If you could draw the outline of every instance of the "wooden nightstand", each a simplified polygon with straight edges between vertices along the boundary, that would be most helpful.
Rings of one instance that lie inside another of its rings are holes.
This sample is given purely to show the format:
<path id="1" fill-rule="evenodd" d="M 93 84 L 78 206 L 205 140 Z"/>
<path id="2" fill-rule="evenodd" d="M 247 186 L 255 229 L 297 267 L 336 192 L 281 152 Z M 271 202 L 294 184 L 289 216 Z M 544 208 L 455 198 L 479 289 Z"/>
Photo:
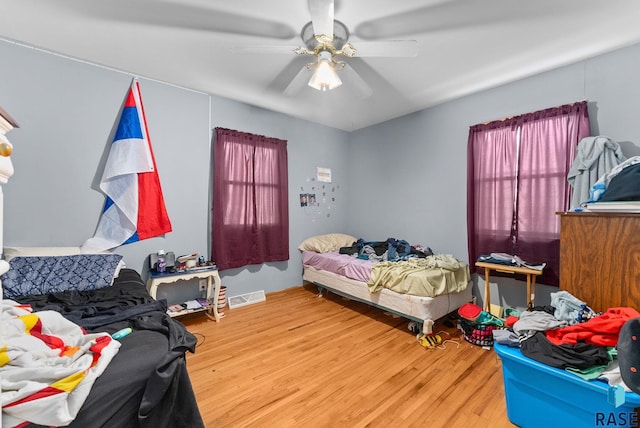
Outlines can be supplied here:
<path id="1" fill-rule="evenodd" d="M 179 281 L 183 280 L 200 279 L 207 279 L 206 299 L 213 300 L 212 306 L 198 309 L 186 309 L 180 312 L 170 313 L 171 317 L 197 312 L 204 312 L 211 319 L 219 322 L 222 316 L 218 311 L 218 300 L 221 283 L 217 267 L 212 266 L 210 267 L 203 267 L 191 269 L 179 272 L 171 272 L 161 273 L 151 272 L 147 284 L 147 290 L 152 297 L 156 300 L 157 289 L 160 284 L 174 284 Z"/>

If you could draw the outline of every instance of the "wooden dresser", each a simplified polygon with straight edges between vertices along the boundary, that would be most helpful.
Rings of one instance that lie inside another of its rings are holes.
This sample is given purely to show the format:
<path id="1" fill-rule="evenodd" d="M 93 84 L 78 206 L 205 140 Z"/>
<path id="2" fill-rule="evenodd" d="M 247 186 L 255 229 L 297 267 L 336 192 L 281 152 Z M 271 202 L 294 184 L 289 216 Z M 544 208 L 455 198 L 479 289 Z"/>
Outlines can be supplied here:
<path id="1" fill-rule="evenodd" d="M 609 308 L 627 306 L 640 310 L 640 213 L 622 213 L 562 212 L 560 216 L 561 227 L 560 236 L 560 289 L 565 290 L 586 303 L 596 311 L 604 311 Z"/>

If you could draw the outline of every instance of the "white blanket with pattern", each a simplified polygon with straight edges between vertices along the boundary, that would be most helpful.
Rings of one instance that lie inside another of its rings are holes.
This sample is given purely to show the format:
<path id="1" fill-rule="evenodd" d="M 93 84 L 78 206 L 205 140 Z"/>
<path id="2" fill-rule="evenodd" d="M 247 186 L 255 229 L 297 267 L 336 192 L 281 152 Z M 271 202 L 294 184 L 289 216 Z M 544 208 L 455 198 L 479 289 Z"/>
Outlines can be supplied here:
<path id="1" fill-rule="evenodd" d="M 2 329 L 0 356 L 0 377 L 3 427 L 13 427 L 28 422 L 49 426 L 60 426 L 69 424 L 74 419 L 88 395 L 95 380 L 99 377 L 120 348 L 120 344 L 106 333 L 88 334 L 79 326 L 65 319 L 60 313 L 52 311 L 32 312 L 30 306 L 24 306 L 10 300 L 3 300 L 0 324 Z"/>

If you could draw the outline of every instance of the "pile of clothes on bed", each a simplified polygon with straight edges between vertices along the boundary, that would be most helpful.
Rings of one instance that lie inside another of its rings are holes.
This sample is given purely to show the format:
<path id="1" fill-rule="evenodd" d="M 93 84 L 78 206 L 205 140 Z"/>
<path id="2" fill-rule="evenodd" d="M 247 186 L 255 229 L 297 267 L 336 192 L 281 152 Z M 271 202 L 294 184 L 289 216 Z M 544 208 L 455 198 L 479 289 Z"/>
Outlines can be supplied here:
<path id="1" fill-rule="evenodd" d="M 370 276 L 367 282 L 370 292 L 375 293 L 385 288 L 404 294 L 431 297 L 448 293 L 456 293 L 466 289 L 470 278 L 468 265 L 452 256 L 444 254 L 434 254 L 431 248 L 421 245 L 411 245 L 407 241 L 394 238 L 388 238 L 384 241 L 367 241 L 361 238 L 349 246 L 339 248 L 339 254 L 349 255 L 355 258 L 372 262 Z"/>
<path id="2" fill-rule="evenodd" d="M 423 258 L 433 254 L 431 248 L 420 245 L 411 246 L 406 240 L 400 240 L 393 238 L 388 238 L 384 241 L 366 241 L 360 238 L 350 246 L 340 248 L 339 253 L 344 254 L 351 255 L 363 260 L 380 261 L 392 261 L 407 260 L 414 257 Z"/>

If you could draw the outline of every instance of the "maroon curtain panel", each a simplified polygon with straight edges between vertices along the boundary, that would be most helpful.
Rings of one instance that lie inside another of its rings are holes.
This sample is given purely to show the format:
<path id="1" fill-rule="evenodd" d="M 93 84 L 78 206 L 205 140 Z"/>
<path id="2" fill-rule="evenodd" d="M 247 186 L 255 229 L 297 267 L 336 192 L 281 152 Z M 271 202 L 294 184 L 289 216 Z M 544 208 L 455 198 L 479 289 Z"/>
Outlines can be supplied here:
<path id="1" fill-rule="evenodd" d="M 475 270 L 474 263 L 480 255 L 495 252 L 511 253 L 512 249 L 512 230 L 514 219 L 513 203 L 516 190 L 516 128 L 499 121 L 484 125 L 471 126 L 468 143 L 467 194 L 468 251 L 471 271 Z"/>
<path id="2" fill-rule="evenodd" d="M 567 177 L 579 141 L 590 134 L 588 107 L 584 101 L 471 127 L 468 140 L 467 215 L 469 260 L 472 266 L 480 255 L 495 252 L 502 252 L 519 256 L 524 260 L 532 262 L 546 262 L 547 266 L 538 281 L 550 285 L 559 285 L 559 220 L 556 213 L 570 208 L 570 188 Z"/>
<path id="3" fill-rule="evenodd" d="M 212 258 L 221 270 L 269 262 L 285 261 L 289 259 L 288 180 L 287 141 L 279 139 L 216 127 L 213 154 L 213 171 Z"/>

